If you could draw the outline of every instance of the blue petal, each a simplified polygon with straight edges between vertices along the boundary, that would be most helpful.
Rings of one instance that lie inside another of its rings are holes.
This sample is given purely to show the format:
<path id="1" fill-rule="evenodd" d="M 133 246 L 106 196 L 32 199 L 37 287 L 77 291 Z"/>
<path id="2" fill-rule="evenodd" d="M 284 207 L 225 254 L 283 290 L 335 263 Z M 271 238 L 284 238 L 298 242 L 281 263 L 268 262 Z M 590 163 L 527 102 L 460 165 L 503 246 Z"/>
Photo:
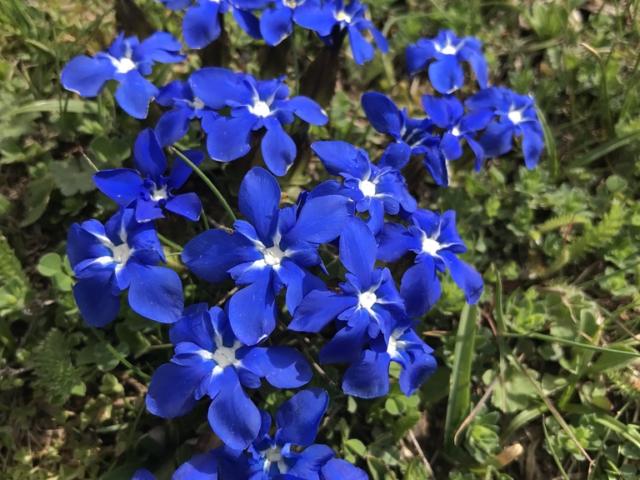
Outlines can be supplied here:
<path id="1" fill-rule="evenodd" d="M 361 220 L 356 217 L 347 222 L 340 236 L 340 248 L 339 253 L 341 262 L 349 272 L 354 274 L 360 282 L 362 288 L 368 289 L 371 284 L 371 276 L 375 265 L 377 249 L 376 241 L 366 224 Z"/>
<path id="2" fill-rule="evenodd" d="M 82 317 L 88 324 L 94 327 L 102 327 L 112 322 L 117 316 L 120 306 L 120 301 L 119 296 L 112 294 L 112 271 L 101 272 L 90 277 L 79 279 L 73 289 L 74 298 L 79 309 Z"/>
<path id="3" fill-rule="evenodd" d="M 265 9 L 260 18 L 260 31 L 266 43 L 271 46 L 277 45 L 290 35 L 293 29 L 292 20 L 292 9 L 285 7 L 277 8 Z"/>
<path id="4" fill-rule="evenodd" d="M 339 175 L 342 173 L 348 173 L 360 177 L 356 173 L 356 159 L 358 156 L 358 150 L 355 146 L 343 141 L 316 141 L 311 146 L 312 149 L 321 160 L 328 172 L 333 175 Z"/>
<path id="5" fill-rule="evenodd" d="M 330 291 L 314 290 L 305 296 L 299 306 L 295 311 L 292 322 L 288 326 L 289 330 L 315 333 L 323 329 L 327 324 L 341 313 L 347 309 L 354 306 L 357 302 L 355 297 L 340 295 Z"/>
<path id="6" fill-rule="evenodd" d="M 257 40 L 261 39 L 260 27 L 258 18 L 253 14 L 249 11 L 238 8 L 234 8 L 232 13 L 234 18 L 236 22 L 248 35 Z"/>
<path id="7" fill-rule="evenodd" d="M 324 480 L 324 477 L 319 477 L 318 473 L 321 469 L 323 465 L 336 455 L 331 448 L 326 445 L 320 444 L 313 444 L 304 449 L 302 452 L 295 454 L 290 457 L 290 461 L 294 462 L 292 466 L 288 469 L 287 474 L 276 477 L 279 480 L 298 480 L 302 479 L 317 480 Z"/>
<path id="8" fill-rule="evenodd" d="M 294 21 L 302 27 L 316 32 L 319 36 L 324 37 L 330 35 L 337 22 L 334 15 L 332 5 L 326 5 L 322 7 L 318 7 L 310 2 L 306 2 L 297 8 L 294 13 Z"/>
<path id="9" fill-rule="evenodd" d="M 192 458 L 180 466 L 175 472 L 172 477 L 172 480 L 218 480 L 218 470 L 219 466 L 217 454 L 215 455 L 214 451 L 213 451 L 197 455 Z"/>
<path id="10" fill-rule="evenodd" d="M 136 139 L 134 147 L 134 160 L 137 169 L 144 174 L 154 179 L 158 179 L 165 171 L 167 167 L 167 161 L 157 137 L 152 129 L 147 128 L 141 132 Z"/>
<path id="11" fill-rule="evenodd" d="M 252 248 L 252 243 L 239 234 L 229 234 L 223 230 L 213 229 L 204 232 L 196 236 L 185 245 L 181 256 L 182 262 L 196 275 L 200 278 L 213 283 L 220 282 L 228 278 L 228 270 L 238 264 L 248 260 L 246 256 L 248 248 Z"/>
<path id="12" fill-rule="evenodd" d="M 176 272 L 168 268 L 162 267 L 145 266 L 141 265 L 132 270 L 131 283 L 128 294 L 129 305 L 137 313 L 152 320 L 162 323 L 174 323 L 179 319 L 183 311 L 184 303 L 182 284 L 180 278 Z"/>
<path id="13" fill-rule="evenodd" d="M 329 242 L 335 239 L 342 231 L 344 224 L 350 216 L 350 212 L 348 206 L 349 199 L 345 197 L 337 195 L 328 195 L 321 197 L 314 197 L 307 201 L 303 206 L 299 214 L 296 224 L 286 235 L 287 241 L 293 242 L 304 241 L 319 244 Z"/>
<path id="14" fill-rule="evenodd" d="M 528 169 L 532 169 L 536 167 L 540 159 L 544 146 L 544 141 L 542 133 L 537 128 L 533 127 L 526 123 L 523 123 L 521 127 L 523 134 L 523 140 L 522 145 L 525 162 L 525 164 Z"/>
<path id="15" fill-rule="evenodd" d="M 155 476 L 148 470 L 146 469 L 139 469 L 134 472 L 134 473 L 131 479 L 132 480 L 156 480 Z"/>
<path id="16" fill-rule="evenodd" d="M 304 385 L 310 381 L 312 377 L 312 373 L 311 368 L 303 355 L 295 349 L 288 347 L 270 347 L 265 349 L 264 361 L 262 367 L 262 374 L 272 386 L 283 389 L 288 388 L 297 388 Z"/>
<path id="17" fill-rule="evenodd" d="M 239 340 L 246 345 L 255 345 L 272 332 L 275 327 L 275 299 L 272 282 L 271 268 L 263 268 L 255 282 L 234 294 L 229 301 L 228 308 L 229 317 L 233 331 Z"/>
<path id="18" fill-rule="evenodd" d="M 226 445 L 233 449 L 244 450 L 257 437 L 261 424 L 261 415 L 259 410 L 246 394 L 234 373 L 225 381 L 225 385 L 211 403 L 208 414 L 208 420 L 213 430 Z M 233 372 L 233 369 L 225 369 L 225 371 Z"/>
<path id="19" fill-rule="evenodd" d="M 445 250 L 438 252 L 445 262 L 455 283 L 462 289 L 465 294 L 467 303 L 474 304 L 480 299 L 483 291 L 483 281 L 481 276 L 475 269 L 465 262 L 461 261 L 456 255 Z"/>
<path id="20" fill-rule="evenodd" d="M 264 169 L 260 167 L 255 167 L 246 174 L 241 183 L 238 195 L 239 208 L 242 213 L 255 228 L 260 239 L 264 242 L 271 242 L 277 228 L 279 206 L 281 195 L 280 188 L 277 181 L 274 176 Z"/>
<path id="21" fill-rule="evenodd" d="M 186 218 L 192 221 L 196 221 L 200 218 L 200 214 L 202 210 L 202 205 L 197 193 L 186 193 L 174 197 L 167 201 L 165 208 L 170 211 Z"/>
<path id="22" fill-rule="evenodd" d="M 437 363 L 433 355 L 424 352 L 413 353 L 418 356 L 412 360 L 409 364 L 405 365 L 400 375 L 399 384 L 402 391 L 406 396 L 410 396 L 433 374 L 437 367 Z"/>
<path id="23" fill-rule="evenodd" d="M 73 58 L 64 68 L 61 74 L 61 82 L 64 88 L 85 97 L 94 97 L 98 95 L 103 87 L 105 82 L 113 78 L 115 71 L 115 67 L 107 59 L 101 58 L 93 58 L 84 55 Z"/>
<path id="24" fill-rule="evenodd" d="M 392 100 L 382 93 L 374 92 L 367 92 L 362 96 L 361 101 L 362 106 L 371 124 L 377 131 L 396 137 L 401 136 L 401 131 L 403 127 L 403 121 L 402 116 L 398 108 Z"/>
<path id="25" fill-rule="evenodd" d="M 371 60 L 374 56 L 374 48 L 365 38 L 356 26 L 351 26 L 348 30 L 350 45 L 354 60 L 357 64 L 361 65 Z"/>
<path id="26" fill-rule="evenodd" d="M 486 88 L 488 84 L 488 68 L 486 60 L 484 56 L 481 52 L 468 49 L 465 45 L 460 52 L 464 58 L 468 61 L 471 66 L 471 68 L 475 74 L 480 88 Z"/>
<path id="27" fill-rule="evenodd" d="M 193 101 L 193 96 L 190 85 L 188 82 L 180 80 L 174 80 L 161 87 L 155 101 L 160 105 L 166 107 L 173 107 L 179 104 L 180 99 L 181 100 Z"/>
<path id="28" fill-rule="evenodd" d="M 296 156 L 296 145 L 283 128 L 279 121 L 274 117 L 270 117 L 265 120 L 267 131 L 262 141 L 261 148 L 263 158 L 267 166 L 275 175 L 282 176 L 286 173 L 294 161 Z"/>
<path id="29" fill-rule="evenodd" d="M 445 56 L 445 57 L 430 64 L 428 70 L 429 74 L 429 78 L 435 90 L 443 94 L 448 94 L 460 88 L 464 83 L 464 73 L 460 65 L 454 56 Z"/>
<path id="30" fill-rule="evenodd" d="M 402 141 L 390 143 L 385 150 L 378 164 L 381 168 L 387 166 L 400 170 L 408 164 L 411 156 L 411 147 L 406 143 Z"/>
<path id="31" fill-rule="evenodd" d="M 207 148 L 209 153 L 213 160 L 223 162 L 229 162 L 244 156 L 250 151 L 250 143 L 251 131 L 256 122 L 256 118 L 252 115 L 244 115 L 242 116 L 229 118 L 220 116 L 209 122 L 203 122 L 203 127 L 207 133 Z"/>
<path id="32" fill-rule="evenodd" d="M 482 167 L 484 161 L 485 155 L 484 150 L 481 144 L 469 136 L 466 136 L 466 140 L 470 148 L 473 152 L 475 157 L 475 163 L 474 167 L 476 171 L 479 171 Z"/>
<path id="33" fill-rule="evenodd" d="M 394 262 L 401 258 L 406 252 L 414 246 L 415 241 L 411 235 L 407 232 L 406 228 L 401 225 L 393 223 L 387 223 L 378 237 L 379 244 L 377 254 L 378 259 L 387 262 Z"/>
<path id="34" fill-rule="evenodd" d="M 386 395 L 389 390 L 389 370 L 390 358 L 388 354 L 384 353 L 377 353 L 367 349 L 362 356 L 361 360 L 351 365 L 344 374 L 342 385 L 343 392 L 348 395 L 368 399 L 380 397 Z"/>
<path id="35" fill-rule="evenodd" d="M 450 127 L 453 120 L 450 115 L 446 99 L 441 97 L 437 97 L 430 95 L 423 95 L 422 100 L 423 108 L 433 122 L 440 128 L 446 128 Z"/>
<path id="36" fill-rule="evenodd" d="M 364 471 L 344 460 L 334 458 L 329 461 L 321 468 L 322 480 L 368 480 L 368 476 Z"/>
<path id="37" fill-rule="evenodd" d="M 426 149 L 423 163 L 437 185 L 442 186 L 448 186 L 449 180 L 447 162 L 439 147 Z"/>
<path id="38" fill-rule="evenodd" d="M 146 398 L 146 405 L 149 412 L 163 418 L 175 418 L 186 414 L 191 411 L 196 404 L 195 393 L 203 378 L 210 374 L 212 362 L 203 362 L 199 364 L 187 366 L 178 365 L 174 363 L 167 363 L 159 367 L 153 374 Z"/>
<path id="39" fill-rule="evenodd" d="M 320 424 L 329 404 L 329 396 L 325 390 L 317 389 L 308 389 L 298 393 L 281 405 L 276 414 L 276 423 L 278 428 L 277 435 L 277 442 L 281 444 L 291 443 L 303 447 L 310 445 L 314 442 Z"/>
<path id="40" fill-rule="evenodd" d="M 183 20 L 183 33 L 186 44 L 191 48 L 198 49 L 206 46 L 218 38 L 221 32 L 220 22 L 218 16 L 220 4 L 216 2 L 205 1 L 188 9 Z"/>
<path id="41" fill-rule="evenodd" d="M 239 104 L 247 105 L 252 104 L 253 92 L 242 81 L 242 76 L 224 68 L 214 67 L 207 67 L 196 71 L 191 75 L 189 80 L 193 90 L 194 96 L 200 99 L 209 107 L 215 110 L 221 109 L 228 105 L 229 101 Z"/>
<path id="42" fill-rule="evenodd" d="M 454 160 L 459 159 L 462 155 L 463 151 L 461 146 L 459 137 L 447 132 L 443 135 L 440 146 L 442 151 L 444 155 L 447 160 Z"/>
<path id="43" fill-rule="evenodd" d="M 115 98 L 119 106 L 128 114 L 137 119 L 144 119 L 148 116 L 149 105 L 151 101 L 158 93 L 158 89 L 141 75 L 137 70 L 131 70 L 126 75 L 115 92 Z"/>
<path id="44" fill-rule="evenodd" d="M 157 201 L 140 199 L 135 203 L 135 218 L 137 222 L 143 223 L 165 217 L 164 216 L 163 212 L 159 205 Z"/>
<path id="45" fill-rule="evenodd" d="M 180 42 L 171 34 L 167 32 L 155 32 L 139 44 L 138 48 L 134 50 L 134 59 L 138 58 L 142 60 L 150 59 L 155 62 L 166 63 L 174 63 L 183 61 L 185 57 L 179 53 L 182 46 Z"/>
<path id="46" fill-rule="evenodd" d="M 321 349 L 319 357 L 321 363 L 349 363 L 357 361 L 360 356 L 362 348 L 366 340 L 366 335 L 370 320 L 369 314 L 363 309 L 359 309 L 354 313 L 354 317 L 350 318 L 349 322 L 350 324 L 338 331 L 334 337 Z"/>
<path id="47" fill-rule="evenodd" d="M 429 310 L 439 300 L 441 293 L 441 287 L 437 275 L 434 261 L 431 257 L 425 256 L 425 258 L 407 270 L 403 276 L 401 282 L 401 296 L 404 297 L 407 314 L 412 317 L 417 317 L 421 316 Z"/>
<path id="48" fill-rule="evenodd" d="M 163 114 L 156 125 L 155 132 L 162 146 L 166 146 L 174 144 L 187 134 L 190 126 L 191 112 L 189 108 L 183 107 L 179 107 Z"/>
<path id="49" fill-rule="evenodd" d="M 315 125 L 324 125 L 329 121 L 326 112 L 314 101 L 310 98 L 303 96 L 297 96 L 290 99 L 286 102 L 286 109 L 292 110 L 297 116 L 306 122 Z"/>
<path id="50" fill-rule="evenodd" d="M 435 54 L 435 49 L 432 41 L 422 39 L 415 44 L 407 46 L 406 55 L 407 67 L 410 74 L 412 75 L 423 69 L 426 65 L 429 59 L 433 58 Z"/>
<path id="51" fill-rule="evenodd" d="M 487 127 L 479 141 L 487 157 L 497 157 L 508 153 L 512 148 L 513 125 L 509 122 L 500 123 L 496 122 L 492 122 Z"/>
<path id="52" fill-rule="evenodd" d="M 135 170 L 124 169 L 115 169 L 99 171 L 93 176 L 94 182 L 99 190 L 119 205 L 125 207 L 135 200 L 140 195 L 140 191 L 143 185 L 143 181 Z"/>
<path id="53" fill-rule="evenodd" d="M 167 186 L 171 189 L 178 189 L 184 185 L 192 173 L 193 169 L 180 158 L 176 158 L 173 163 L 173 166 L 167 180 Z M 188 150 L 183 153 L 190 161 L 196 165 L 200 165 L 204 159 L 204 155 L 201 151 L 195 150 Z"/>

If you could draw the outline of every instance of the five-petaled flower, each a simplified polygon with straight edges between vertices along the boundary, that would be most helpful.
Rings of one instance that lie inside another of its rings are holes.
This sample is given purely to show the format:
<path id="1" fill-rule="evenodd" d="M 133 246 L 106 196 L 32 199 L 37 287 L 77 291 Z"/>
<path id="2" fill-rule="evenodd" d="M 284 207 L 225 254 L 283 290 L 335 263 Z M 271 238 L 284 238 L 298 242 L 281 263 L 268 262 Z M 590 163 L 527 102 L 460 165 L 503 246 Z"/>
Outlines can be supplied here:
<path id="1" fill-rule="evenodd" d="M 134 159 L 137 170 L 123 168 L 100 171 L 93 176 L 98 189 L 122 207 L 131 207 L 135 209 L 135 218 L 137 222 L 145 222 L 163 217 L 163 208 L 193 221 L 199 220 L 202 207 L 199 197 L 194 193 L 174 194 L 174 190 L 179 189 L 188 179 L 192 171 L 190 167 L 180 159 L 176 159 L 169 174 L 165 175 L 167 160 L 163 151 L 153 130 L 147 128 L 138 135 L 134 148 Z M 201 163 L 205 155 L 197 151 L 189 151 L 184 154 L 195 164 Z"/>
<path id="2" fill-rule="evenodd" d="M 455 212 L 451 210 L 441 215 L 427 210 L 418 210 L 412 214 L 412 225 L 406 228 L 398 224 L 386 223 L 379 239 L 378 259 L 389 262 L 395 261 L 408 251 L 416 253 L 415 264 L 404 273 L 401 283 L 401 294 L 405 301 L 407 313 L 413 317 L 421 316 L 435 304 L 441 295 L 441 287 L 437 272 L 449 271 L 453 280 L 464 292 L 467 302 L 471 304 L 477 303 L 483 291 L 483 281 L 479 273 L 469 265 L 458 258 L 459 254 L 466 252 L 466 247 L 456 231 Z"/>
<path id="3" fill-rule="evenodd" d="M 114 320 L 118 313 L 120 305 L 119 295 L 128 288 L 128 302 L 133 311 L 147 318 L 163 323 L 173 323 L 180 317 L 183 307 L 183 289 L 179 276 L 169 268 L 158 266 L 165 258 L 152 222 L 136 223 L 134 209 L 126 208 L 119 211 L 104 224 L 92 219 L 79 224 L 73 224 L 68 232 L 67 253 L 77 281 L 73 289 L 73 294 L 82 316 L 91 326 L 102 327 Z"/>
<path id="4" fill-rule="evenodd" d="M 226 162 L 235 160 L 247 154 L 251 148 L 251 132 L 265 128 L 266 132 L 261 141 L 262 156 L 268 168 L 275 174 L 280 176 L 285 174 L 295 159 L 297 151 L 296 144 L 282 127 L 293 122 L 295 116 L 312 125 L 324 125 L 328 120 L 327 115 L 317 103 L 305 96 L 289 97 L 289 89 L 284 82 L 284 77 L 264 81 L 256 80 L 252 75 L 236 73 L 224 69 L 211 67 L 202 69 L 193 73 L 191 77 L 191 86 L 196 97 L 213 110 L 230 109 L 230 116 L 220 116 L 208 115 L 203 118 L 202 125 L 207 135 L 207 147 L 210 155 L 215 161 Z"/>
<path id="5" fill-rule="evenodd" d="M 466 104 L 472 112 L 487 110 L 491 110 L 498 118 L 490 123 L 479 140 L 485 152 L 485 157 L 496 157 L 508 153 L 512 148 L 513 136 L 522 138 L 522 147 L 526 168 L 533 169 L 538 163 L 544 147 L 544 139 L 542 127 L 536 111 L 535 101 L 531 96 L 518 94 L 506 88 L 500 87 L 493 87 L 488 89 L 482 90 L 467 100 Z"/>
<path id="6" fill-rule="evenodd" d="M 144 77 L 150 75 L 154 63 L 174 63 L 184 61 L 184 56 L 180 54 L 181 43 L 170 34 L 165 32 L 157 32 L 140 43 L 136 36 L 126 37 L 121 33 L 106 52 L 99 52 L 93 57 L 82 55 L 73 58 L 64 68 L 61 75 L 61 82 L 64 88 L 85 97 L 96 97 L 108 80 L 116 80 L 119 84 L 115 94 L 115 99 L 122 109 L 134 118 L 143 119 L 147 117 L 150 102 L 158 93 L 158 89 Z"/>
<path id="7" fill-rule="evenodd" d="M 473 37 L 458 38 L 451 30 L 441 30 L 434 39 L 420 39 L 416 44 L 410 45 L 407 49 L 407 65 L 410 74 L 414 74 L 423 69 L 430 60 L 434 60 L 428 67 L 429 80 L 438 93 L 448 94 L 460 89 L 464 83 L 464 72 L 460 63 L 465 62 L 469 63 L 481 88 L 486 88 L 488 83 L 488 70 L 487 63 L 482 52 L 482 45 L 480 41 Z"/>
<path id="8" fill-rule="evenodd" d="M 232 296 L 229 302 L 229 315 L 232 329 L 243 343 L 254 344 L 272 332 L 275 327 L 275 298 L 279 291 L 286 285 L 286 304 L 289 311 L 293 312 L 306 292 L 320 284 L 320 280 L 309 271 L 310 267 L 321 265 L 322 261 L 318 253 L 318 245 L 334 240 L 341 233 L 343 225 L 350 215 L 349 199 L 341 195 L 308 195 L 299 205 L 279 208 L 281 192 L 275 177 L 261 167 L 254 167 L 243 179 L 239 192 L 239 208 L 247 220 L 237 220 L 232 234 L 220 229 L 208 230 L 197 236 L 185 245 L 181 258 L 191 271 L 204 280 L 218 283 L 231 275 L 237 284 L 245 286 Z"/>
<path id="9" fill-rule="evenodd" d="M 219 306 L 208 309 L 205 304 L 197 304 L 186 309 L 184 315 L 171 329 L 170 338 L 176 350 L 170 362 L 159 367 L 152 378 L 146 400 L 147 409 L 153 414 L 166 418 L 174 418 L 188 413 L 200 399 L 207 395 L 211 400 L 208 415 L 208 419 L 212 429 L 230 448 L 244 450 L 259 435 L 261 424 L 261 413 L 245 392 L 244 388 L 259 389 L 263 377 L 276 388 L 297 388 L 307 383 L 312 375 L 310 366 L 298 351 L 289 347 L 268 347 L 246 346 L 237 339 L 230 327 L 226 313 Z"/>

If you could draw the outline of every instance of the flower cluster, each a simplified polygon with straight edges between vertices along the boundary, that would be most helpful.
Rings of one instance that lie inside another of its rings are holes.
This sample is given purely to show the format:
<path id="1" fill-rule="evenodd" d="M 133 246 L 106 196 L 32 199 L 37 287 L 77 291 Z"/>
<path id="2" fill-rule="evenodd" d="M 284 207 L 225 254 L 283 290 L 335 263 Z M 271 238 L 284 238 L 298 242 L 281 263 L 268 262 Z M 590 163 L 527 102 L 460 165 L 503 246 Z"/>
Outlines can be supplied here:
<path id="1" fill-rule="evenodd" d="M 284 128 L 297 119 L 316 126 L 328 123 L 327 113 L 311 98 L 291 95 L 283 77 L 266 80 L 221 68 L 205 67 L 158 89 L 144 78 L 154 64 L 181 61 L 180 44 L 168 34 L 156 33 L 143 42 L 120 35 L 107 53 L 73 58 L 62 72 L 63 86 L 84 96 L 96 96 L 107 80 L 117 80 L 116 100 L 129 115 L 144 119 L 152 99 L 166 109 L 155 126 L 139 133 L 133 149 L 134 167 L 98 171 L 94 176 L 95 185 L 120 209 L 104 225 L 95 219 L 72 225 L 68 239 L 68 255 L 77 280 L 73 292 L 82 317 L 92 326 L 103 327 L 118 317 L 121 294 L 126 291 L 130 309 L 151 320 L 169 324 L 174 356 L 153 373 L 146 399 L 147 411 L 164 419 L 188 414 L 199 402 L 208 402 L 208 424 L 224 445 L 190 460 L 176 470 L 173 479 L 221 479 L 364 480 L 367 474 L 337 457 L 328 446 L 314 443 L 329 402 L 328 393 L 315 387 L 300 391 L 279 406 L 272 429 L 272 417 L 257 406 L 251 393 L 266 383 L 276 389 L 298 389 L 313 381 L 308 357 L 294 347 L 278 344 L 277 325 L 290 332 L 329 333 L 332 338 L 320 347 L 318 363 L 345 365 L 341 390 L 357 398 L 378 398 L 390 392 L 390 362 L 400 365 L 399 389 L 411 396 L 437 368 L 433 351 L 416 332 L 421 318 L 434 307 L 441 295 L 440 277 L 449 275 L 471 305 L 480 301 L 484 286 L 480 274 L 460 257 L 467 249 L 457 231 L 455 211 L 438 213 L 420 207 L 401 171 L 418 156 L 439 186 L 449 184 L 449 162 L 461 158 L 468 145 L 478 170 L 487 158 L 503 155 L 513 148 L 514 138 L 521 140 L 526 166 L 532 169 L 542 153 L 543 135 L 532 98 L 489 85 L 487 65 L 478 40 L 443 31 L 434 39 L 420 41 L 406 52 L 409 71 L 413 74 L 428 66 L 428 75 L 437 94 L 422 97 L 425 118 L 413 118 L 382 93 L 370 92 L 362 96 L 362 106 L 374 129 L 392 138 L 379 159 L 344 141 L 315 141 L 310 146 L 332 179 L 327 179 L 286 202 L 277 177 L 286 174 L 298 155 L 296 144 Z M 221 0 L 217 1 L 163 0 L 168 8 L 184 11 L 183 34 L 188 46 L 201 49 L 221 33 L 221 15 L 230 12 L 246 32 L 275 46 L 292 33 L 294 23 L 317 33 L 330 46 L 348 35 L 356 62 L 369 61 L 374 50 L 362 34 L 368 31 L 382 51 L 387 43 L 365 14 L 365 7 L 356 0 Z M 195 193 L 182 191 L 193 169 L 206 179 L 199 166 L 206 162 L 204 152 L 169 148 L 179 158 L 169 159 L 163 150 L 187 136 L 194 120 L 200 121 L 210 159 L 226 163 L 246 156 L 258 142 L 267 169 L 253 166 L 244 176 L 238 190 L 238 210 L 242 216 L 231 228 L 221 227 L 203 230 L 185 244 L 179 258 L 194 276 L 209 283 L 233 282 L 234 288 L 217 307 L 200 302 L 186 306 L 180 276 L 168 266 L 155 224 L 171 213 L 196 222 L 202 214 L 202 203 Z M 464 62 L 469 64 L 481 89 L 463 102 L 453 95 L 464 86 Z M 341 266 L 338 276 L 329 276 L 326 260 Z M 152 473 L 140 469 L 133 478 L 151 480 Z M 398 260 L 410 255 L 414 263 L 404 270 Z"/>

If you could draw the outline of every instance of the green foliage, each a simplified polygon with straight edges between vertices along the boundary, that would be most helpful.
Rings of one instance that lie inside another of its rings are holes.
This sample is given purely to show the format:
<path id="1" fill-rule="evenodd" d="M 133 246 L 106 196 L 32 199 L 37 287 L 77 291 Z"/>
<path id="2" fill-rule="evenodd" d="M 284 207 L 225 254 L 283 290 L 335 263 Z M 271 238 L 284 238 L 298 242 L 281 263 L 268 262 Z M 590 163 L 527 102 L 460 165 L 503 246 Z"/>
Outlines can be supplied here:
<path id="1" fill-rule="evenodd" d="M 18 313 L 24 308 L 27 295 L 29 291 L 29 284 L 19 260 L 5 237 L 0 232 L 0 316 L 8 315 L 12 313 Z"/>

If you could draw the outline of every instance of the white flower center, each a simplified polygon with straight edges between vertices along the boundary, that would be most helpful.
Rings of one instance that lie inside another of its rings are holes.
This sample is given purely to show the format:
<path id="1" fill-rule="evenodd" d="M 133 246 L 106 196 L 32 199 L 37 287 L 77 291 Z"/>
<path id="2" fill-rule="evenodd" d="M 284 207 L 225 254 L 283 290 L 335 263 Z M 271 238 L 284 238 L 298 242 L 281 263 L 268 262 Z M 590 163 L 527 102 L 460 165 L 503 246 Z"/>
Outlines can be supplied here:
<path id="1" fill-rule="evenodd" d="M 520 123 L 523 119 L 522 112 L 519 110 L 510 110 L 507 115 L 509 120 L 514 124 L 516 124 Z"/>
<path id="2" fill-rule="evenodd" d="M 437 252 L 443 247 L 435 238 L 430 238 L 425 235 L 422 239 L 422 243 L 421 247 L 423 252 L 428 254 L 432 256 L 437 256 Z"/>
<path id="3" fill-rule="evenodd" d="M 112 58 L 112 63 L 116 69 L 117 73 L 124 74 L 128 73 L 130 71 L 135 69 L 136 65 L 131 58 L 127 57 L 123 57 L 119 59 L 115 58 Z"/>
<path id="4" fill-rule="evenodd" d="M 453 55 L 457 54 L 457 48 L 450 44 L 448 44 L 443 47 L 441 47 L 440 52 L 441 53 L 447 55 Z"/>
<path id="5" fill-rule="evenodd" d="M 365 197 L 371 197 L 375 196 L 376 192 L 376 184 L 368 180 L 363 180 L 359 182 L 359 189 Z"/>
<path id="6" fill-rule="evenodd" d="M 457 137 L 460 136 L 461 132 L 457 125 L 451 130 L 451 134 Z"/>
<path id="7" fill-rule="evenodd" d="M 263 118 L 267 117 L 271 114 L 271 110 L 269 104 L 261 100 L 257 100 L 253 105 L 249 106 L 250 113 Z"/>
<path id="8" fill-rule="evenodd" d="M 110 245 L 109 247 L 112 252 L 113 259 L 117 264 L 121 265 L 125 265 L 128 261 L 131 256 L 134 252 L 134 249 L 129 247 L 129 245 L 125 242 L 119 245 Z"/>
<path id="9" fill-rule="evenodd" d="M 204 102 L 199 98 L 197 97 L 196 96 L 191 104 L 192 108 L 196 110 L 200 110 L 204 108 L 205 106 Z"/>
<path id="10" fill-rule="evenodd" d="M 404 330 L 395 330 L 389 339 L 387 347 L 387 352 L 391 358 L 398 358 L 400 355 L 398 350 L 403 349 L 406 347 L 406 342 L 398 339 L 404 332 Z"/>
<path id="11" fill-rule="evenodd" d="M 273 463 L 277 464 L 278 468 L 278 473 L 282 474 L 286 473 L 288 469 L 287 465 L 284 460 L 280 447 L 275 445 L 261 452 L 262 455 L 265 460 L 263 468 L 263 471 L 267 472 L 270 468 Z"/>
<path id="12" fill-rule="evenodd" d="M 264 249 L 263 253 L 263 257 L 266 264 L 273 267 L 276 267 L 280 265 L 282 261 L 282 259 L 286 257 L 286 253 L 281 250 L 278 245 L 274 245 L 274 246 Z"/>
<path id="13" fill-rule="evenodd" d="M 289 8 L 293 9 L 297 7 L 298 5 L 296 0 L 282 0 L 283 5 Z"/>
<path id="14" fill-rule="evenodd" d="M 159 188 L 156 187 L 158 186 L 154 186 L 151 192 L 151 199 L 156 202 L 163 200 L 166 200 L 168 197 L 167 187 L 166 185 Z"/>
<path id="15" fill-rule="evenodd" d="M 352 17 L 343 10 L 336 12 L 334 16 L 337 21 L 342 22 L 349 23 L 352 21 Z"/>
<path id="16" fill-rule="evenodd" d="M 236 358 L 236 351 L 241 347 L 240 343 L 236 341 L 232 347 L 227 347 L 223 345 L 218 345 L 215 351 L 211 355 L 212 360 L 217 364 L 217 366 L 223 369 L 229 366 L 237 365 L 239 362 Z"/>
<path id="17" fill-rule="evenodd" d="M 360 293 L 358 299 L 358 303 L 359 307 L 367 310 L 371 310 L 374 305 L 375 305 L 377 301 L 377 297 L 375 293 L 370 291 Z"/>

